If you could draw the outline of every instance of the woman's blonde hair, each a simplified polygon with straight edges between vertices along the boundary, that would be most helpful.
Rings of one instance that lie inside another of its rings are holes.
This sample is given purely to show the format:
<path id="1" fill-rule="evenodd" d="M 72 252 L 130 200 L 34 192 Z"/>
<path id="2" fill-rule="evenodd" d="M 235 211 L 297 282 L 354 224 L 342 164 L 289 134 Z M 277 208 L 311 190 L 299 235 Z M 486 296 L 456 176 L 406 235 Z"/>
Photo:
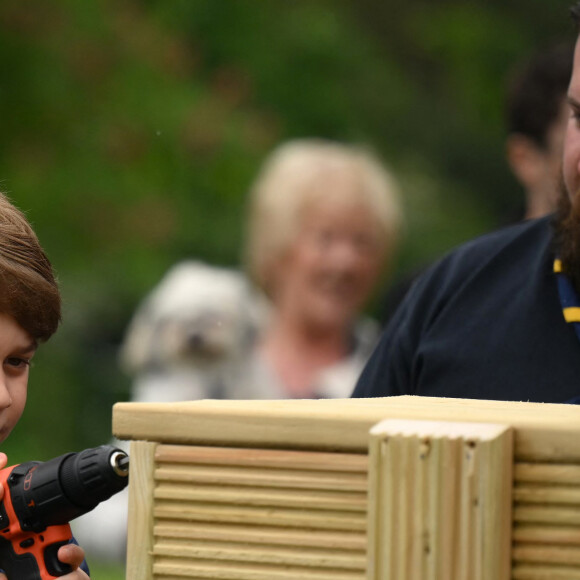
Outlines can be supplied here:
<path id="1" fill-rule="evenodd" d="M 245 254 L 244 258 L 248 272 L 258 285 L 268 293 L 268 284 L 272 265 L 287 249 L 297 234 L 303 209 L 313 202 L 328 198 L 329 203 L 340 201 L 354 201 L 365 204 L 376 218 L 381 238 L 380 242 L 385 259 L 390 256 L 396 245 L 402 223 L 402 214 L 397 186 L 393 177 L 374 155 L 364 148 L 318 139 L 302 139 L 290 141 L 276 148 L 265 161 L 250 191 Z M 340 188 L 336 190 L 325 186 L 326 182 L 337 176 L 355 179 L 360 188 Z"/>
<path id="2" fill-rule="evenodd" d="M 57 329 L 61 316 L 61 300 L 58 285 L 53 272 L 51 264 L 42 248 L 36 235 L 23 213 L 13 205 L 5 195 L 0 192 L 0 312 L 10 315 L 38 342 L 46 341 Z"/>

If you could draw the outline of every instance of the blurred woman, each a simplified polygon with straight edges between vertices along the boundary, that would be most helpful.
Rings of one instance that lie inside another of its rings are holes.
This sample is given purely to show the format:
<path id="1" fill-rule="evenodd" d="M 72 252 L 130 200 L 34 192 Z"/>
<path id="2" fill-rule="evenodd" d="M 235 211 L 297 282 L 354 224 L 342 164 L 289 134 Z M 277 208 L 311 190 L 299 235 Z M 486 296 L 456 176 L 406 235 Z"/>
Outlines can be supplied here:
<path id="1" fill-rule="evenodd" d="M 377 338 L 377 325 L 360 314 L 393 256 L 401 225 L 401 211 L 394 179 L 372 154 L 363 149 L 323 140 L 296 140 L 282 145 L 267 159 L 250 193 L 246 261 L 249 274 L 270 300 L 272 309 L 269 323 L 255 349 L 249 377 L 252 398 L 340 398 L 349 396 Z"/>

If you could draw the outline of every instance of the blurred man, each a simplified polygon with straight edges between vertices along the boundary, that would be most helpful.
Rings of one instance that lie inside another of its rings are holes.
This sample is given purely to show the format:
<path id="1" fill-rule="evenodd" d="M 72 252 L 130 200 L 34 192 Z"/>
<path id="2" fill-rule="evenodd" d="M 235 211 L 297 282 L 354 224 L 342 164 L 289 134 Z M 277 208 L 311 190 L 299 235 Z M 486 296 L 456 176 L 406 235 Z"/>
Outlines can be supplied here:
<path id="1" fill-rule="evenodd" d="M 580 392 L 580 189 L 580 43 L 576 42 L 568 97 L 571 113 L 567 123 L 564 145 L 562 180 L 557 216 L 525 221 L 473 241 L 457 249 L 432 267 L 417 281 L 398 310 L 362 375 L 354 392 L 355 398 L 407 394 L 430 396 L 547 402 L 568 402 Z M 571 11 L 578 27 L 580 21 L 580 1 Z"/>
<path id="2" fill-rule="evenodd" d="M 570 110 L 567 100 L 567 91 L 571 75 L 574 43 L 564 42 L 537 53 L 514 68 L 508 86 L 506 102 L 506 124 L 508 135 L 506 141 L 506 157 L 512 172 L 523 188 L 524 196 L 516 212 L 510 212 L 505 225 L 524 219 L 538 218 L 554 212 L 557 206 L 559 180 L 561 172 L 563 141 Z M 381 314 L 381 322 L 386 326 L 415 280 L 426 269 L 423 267 L 412 271 L 390 288 L 386 294 Z"/>
<path id="3" fill-rule="evenodd" d="M 540 52 L 514 70 L 514 75 L 509 85 L 506 107 L 508 137 L 506 145 L 506 153 L 509 164 L 514 174 L 523 187 L 525 196 L 523 215 L 524 219 L 536 218 L 555 211 L 557 203 L 557 185 L 561 168 L 563 142 L 566 126 L 570 112 L 566 97 L 572 69 L 573 47 L 570 43 L 562 43 Z"/>

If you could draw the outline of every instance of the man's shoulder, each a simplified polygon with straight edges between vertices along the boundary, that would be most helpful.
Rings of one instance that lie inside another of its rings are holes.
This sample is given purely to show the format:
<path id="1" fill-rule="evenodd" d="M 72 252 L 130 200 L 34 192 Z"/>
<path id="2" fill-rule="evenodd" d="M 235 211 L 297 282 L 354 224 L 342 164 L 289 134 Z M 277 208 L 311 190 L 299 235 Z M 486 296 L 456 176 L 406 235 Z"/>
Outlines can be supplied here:
<path id="1" fill-rule="evenodd" d="M 549 217 L 526 221 L 484 234 L 459 246 L 448 253 L 434 265 L 431 271 L 443 270 L 449 273 L 457 271 L 462 272 L 479 270 L 486 267 L 504 263 L 509 266 L 518 261 L 532 265 L 535 258 L 540 258 L 549 247 L 552 240 L 551 217 Z"/>
<path id="2" fill-rule="evenodd" d="M 546 259 L 551 243 L 552 232 L 550 217 L 520 223 L 484 234 L 455 248 L 429 267 L 418 279 L 409 293 L 410 304 L 427 301 L 432 304 L 429 309 L 439 303 L 446 302 L 453 296 L 467 289 L 480 292 L 485 288 L 496 288 L 513 285 L 517 280 L 530 279 L 538 272 L 548 267 Z"/>
<path id="3" fill-rule="evenodd" d="M 486 233 L 463 244 L 450 252 L 447 257 L 457 259 L 476 259 L 480 257 L 490 257 L 499 252 L 508 251 L 512 252 L 522 251 L 527 254 L 537 252 L 539 247 L 550 241 L 552 236 L 551 223 L 551 216 L 525 221 Z"/>

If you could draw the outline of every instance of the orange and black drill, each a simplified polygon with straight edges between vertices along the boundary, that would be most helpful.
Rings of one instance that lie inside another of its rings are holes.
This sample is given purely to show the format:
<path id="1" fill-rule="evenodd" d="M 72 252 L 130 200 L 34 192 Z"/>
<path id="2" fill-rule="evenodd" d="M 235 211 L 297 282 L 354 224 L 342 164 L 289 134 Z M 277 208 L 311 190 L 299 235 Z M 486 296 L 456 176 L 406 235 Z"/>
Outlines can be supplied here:
<path id="1" fill-rule="evenodd" d="M 70 521 L 92 510 L 100 503 L 125 488 L 128 482 L 129 459 L 126 453 L 113 446 L 105 445 L 75 453 L 69 453 L 45 462 L 32 461 L 0 470 L 0 483 L 4 489 L 4 496 L 0 504 L 0 567 L 10 580 L 47 580 L 59 577 L 71 572 L 71 568 L 57 559 L 58 548 L 70 541 L 72 537 Z"/>

